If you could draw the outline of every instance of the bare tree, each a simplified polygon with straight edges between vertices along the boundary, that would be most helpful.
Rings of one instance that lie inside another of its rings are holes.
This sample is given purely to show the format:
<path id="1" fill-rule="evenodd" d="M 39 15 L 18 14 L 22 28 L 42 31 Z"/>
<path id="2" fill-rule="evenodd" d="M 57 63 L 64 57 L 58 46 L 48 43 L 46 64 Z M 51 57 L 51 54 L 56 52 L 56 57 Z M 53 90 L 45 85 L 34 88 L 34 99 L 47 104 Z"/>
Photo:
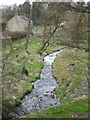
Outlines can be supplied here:
<path id="1" fill-rule="evenodd" d="M 38 53 L 41 54 L 46 50 L 50 43 L 50 41 L 53 36 L 59 27 L 63 27 L 59 25 L 61 24 L 61 23 L 66 20 L 64 17 L 64 8 L 60 6 L 64 5 L 61 3 L 51 3 L 50 5 L 50 3 L 46 5 L 50 6 L 50 13 L 48 14 L 43 22 L 44 28 L 43 39 L 43 43 L 42 47 L 38 50 Z M 50 26 L 49 20 L 50 21 L 51 20 L 52 21 Z M 51 27 L 53 27 L 52 31 L 51 28 Z"/>

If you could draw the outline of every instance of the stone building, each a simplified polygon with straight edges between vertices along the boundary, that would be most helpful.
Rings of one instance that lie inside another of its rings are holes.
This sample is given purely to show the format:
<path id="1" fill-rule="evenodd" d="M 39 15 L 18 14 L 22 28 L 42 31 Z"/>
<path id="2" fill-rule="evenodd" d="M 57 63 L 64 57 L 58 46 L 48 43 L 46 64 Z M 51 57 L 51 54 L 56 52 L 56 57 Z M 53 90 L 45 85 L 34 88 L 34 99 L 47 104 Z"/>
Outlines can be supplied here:
<path id="1" fill-rule="evenodd" d="M 12 32 L 26 32 L 29 20 L 30 19 L 24 16 L 15 15 L 14 17 L 9 20 L 7 24 L 7 28 Z"/>

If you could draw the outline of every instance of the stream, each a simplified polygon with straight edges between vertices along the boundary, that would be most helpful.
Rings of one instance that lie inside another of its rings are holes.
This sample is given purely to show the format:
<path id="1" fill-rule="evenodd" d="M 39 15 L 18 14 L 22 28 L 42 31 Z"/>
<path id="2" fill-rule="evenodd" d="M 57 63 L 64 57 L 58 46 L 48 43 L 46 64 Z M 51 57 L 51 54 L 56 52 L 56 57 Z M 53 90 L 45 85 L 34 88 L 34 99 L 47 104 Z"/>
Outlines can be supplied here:
<path id="1" fill-rule="evenodd" d="M 48 108 L 52 106 L 55 106 L 60 104 L 60 102 L 59 98 L 57 98 L 56 94 L 53 93 L 53 91 L 57 86 L 58 88 L 58 85 L 55 78 L 54 77 L 52 71 L 52 64 L 54 61 L 54 60 L 58 54 L 59 53 L 63 51 L 64 49 L 59 50 L 61 51 L 54 52 L 51 54 L 47 55 L 44 59 L 44 66 L 41 72 L 40 76 L 40 80 L 38 80 L 34 82 L 34 87 L 30 94 L 25 95 L 23 99 L 22 100 L 21 104 L 17 109 L 17 114 L 18 112 L 17 116 L 15 113 L 12 113 L 13 117 L 16 116 L 18 117 L 19 116 L 26 114 L 35 112 L 40 109 Z"/>

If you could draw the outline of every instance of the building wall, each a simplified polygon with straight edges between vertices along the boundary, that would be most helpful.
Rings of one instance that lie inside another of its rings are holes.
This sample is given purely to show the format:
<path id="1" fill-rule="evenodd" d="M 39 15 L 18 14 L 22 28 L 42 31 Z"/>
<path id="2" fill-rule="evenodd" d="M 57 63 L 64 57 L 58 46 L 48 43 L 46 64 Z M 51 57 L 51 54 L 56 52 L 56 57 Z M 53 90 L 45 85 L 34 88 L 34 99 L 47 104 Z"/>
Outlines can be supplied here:
<path id="1" fill-rule="evenodd" d="M 21 32 L 24 31 L 22 32 L 26 31 L 27 23 L 27 22 L 22 19 L 17 15 L 15 16 L 11 19 L 9 20 L 7 26 L 10 31 L 15 32 Z"/>

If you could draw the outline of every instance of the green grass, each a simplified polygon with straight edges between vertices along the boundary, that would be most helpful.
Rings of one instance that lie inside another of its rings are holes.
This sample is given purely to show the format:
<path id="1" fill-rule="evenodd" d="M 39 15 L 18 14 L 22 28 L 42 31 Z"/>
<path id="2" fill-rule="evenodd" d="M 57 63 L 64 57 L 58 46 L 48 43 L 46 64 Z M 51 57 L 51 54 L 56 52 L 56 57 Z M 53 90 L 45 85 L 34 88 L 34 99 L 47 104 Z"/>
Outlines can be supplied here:
<path id="1" fill-rule="evenodd" d="M 87 52 L 75 49 L 68 49 L 64 51 L 61 54 L 61 56 L 59 56 L 56 58 L 54 63 L 53 64 L 53 71 L 54 75 L 58 82 L 59 86 L 55 89 L 55 93 L 57 94 L 60 99 L 61 102 L 63 103 L 70 102 L 74 99 L 84 95 L 87 95 L 88 91 L 88 83 L 87 79 L 88 75 L 88 65 L 87 67 L 88 59 L 88 54 Z"/>
<path id="2" fill-rule="evenodd" d="M 47 109 L 41 110 L 39 110 L 39 111 L 35 113 L 29 114 L 26 115 L 21 117 L 22 118 L 87 118 L 88 116 L 88 99 L 86 98 L 81 98 L 83 99 L 79 99 L 72 102 L 68 104 L 60 104 L 62 105 L 52 107 Z"/>
<path id="3" fill-rule="evenodd" d="M 4 73 L 7 73 L 7 71 L 12 71 L 16 72 L 19 71 L 14 78 L 13 75 L 13 73 L 12 73 L 8 75 L 3 78 L 3 83 L 7 82 L 7 83 L 9 82 L 9 78 L 13 77 L 14 79 L 14 80 L 18 80 L 19 77 L 20 79 L 20 72 L 22 71 L 22 67 L 24 66 L 28 69 L 29 75 L 28 77 L 24 75 L 23 76 L 23 80 L 21 77 L 20 81 L 13 83 L 9 86 L 8 84 L 5 84 L 3 90 L 4 88 L 4 100 L 9 100 L 10 97 L 10 102 L 12 102 L 13 104 L 14 101 L 12 97 L 13 96 L 14 96 L 18 99 L 20 100 L 23 95 L 28 91 L 31 91 L 32 89 L 32 85 L 33 87 L 32 82 L 33 82 L 38 78 L 39 78 L 40 71 L 42 66 L 43 66 L 43 62 L 41 56 L 36 53 L 39 48 L 41 44 L 38 43 L 41 43 L 41 39 L 35 38 L 30 38 L 29 41 L 28 50 L 30 53 L 30 55 L 26 54 L 26 53 L 24 49 L 25 43 L 25 39 L 13 41 L 13 48 L 12 52 L 7 60 L 8 63 L 6 63 L 4 71 Z M 10 50 L 10 46 L 5 46 L 7 47 L 3 47 L 3 59 L 8 54 Z M 12 65 L 14 67 L 14 71 L 12 67 Z M 18 58 L 15 56 L 18 55 Z"/>

